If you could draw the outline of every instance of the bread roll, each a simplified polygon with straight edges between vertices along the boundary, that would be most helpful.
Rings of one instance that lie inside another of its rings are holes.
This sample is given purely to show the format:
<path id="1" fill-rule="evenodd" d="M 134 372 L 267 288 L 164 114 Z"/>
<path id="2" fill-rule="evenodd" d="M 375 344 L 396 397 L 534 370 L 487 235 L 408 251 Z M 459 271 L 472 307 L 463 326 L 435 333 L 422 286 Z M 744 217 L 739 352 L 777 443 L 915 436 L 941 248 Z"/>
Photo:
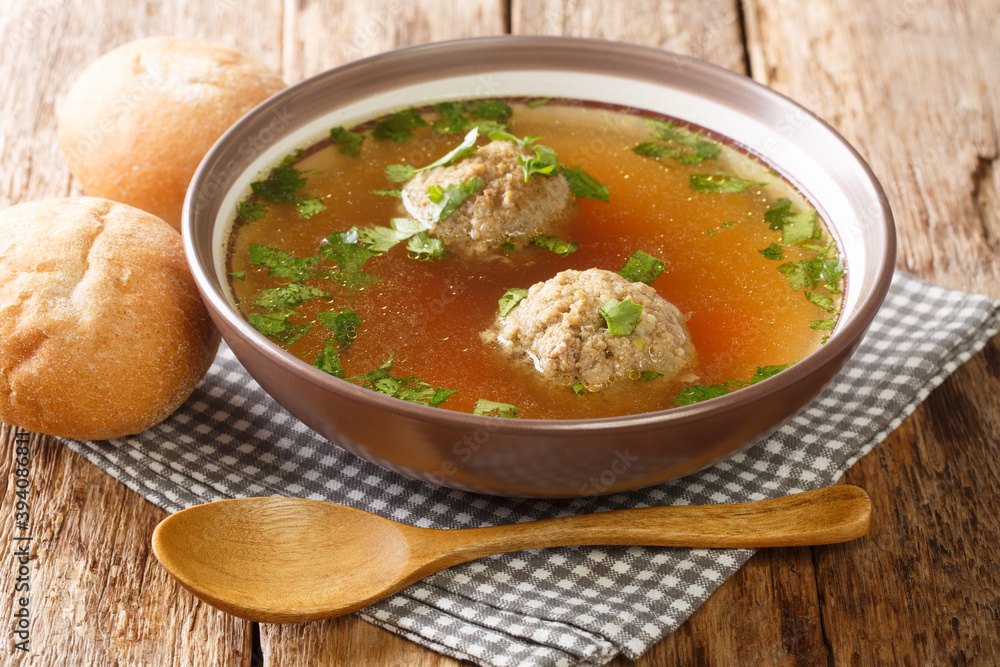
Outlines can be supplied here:
<path id="1" fill-rule="evenodd" d="M 180 235 L 165 222 L 139 209 L 102 199 L 82 197 L 19 204 L 0 212 L 0 420 L 37 432 L 76 439 L 110 439 L 139 432 L 163 420 L 187 398 L 212 363 L 220 338 L 199 296 L 184 257 Z"/>
<path id="2" fill-rule="evenodd" d="M 125 203 L 154 214 L 180 230 L 182 205 L 188 185 L 199 163 L 216 140 L 246 112 L 285 86 L 278 75 L 224 45 L 184 38 L 156 37 L 125 44 L 102 56 L 83 71 L 62 102 L 58 115 L 58 139 L 72 172 L 88 194 Z"/>

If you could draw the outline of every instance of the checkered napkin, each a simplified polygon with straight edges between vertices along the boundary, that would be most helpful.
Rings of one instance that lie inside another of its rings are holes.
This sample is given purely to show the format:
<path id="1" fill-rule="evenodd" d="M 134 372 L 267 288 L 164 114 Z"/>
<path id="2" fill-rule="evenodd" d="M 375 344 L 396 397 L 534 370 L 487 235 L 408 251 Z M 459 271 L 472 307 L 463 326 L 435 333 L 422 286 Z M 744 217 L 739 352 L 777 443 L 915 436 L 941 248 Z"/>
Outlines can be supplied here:
<path id="1" fill-rule="evenodd" d="M 815 402 L 765 441 L 709 469 L 659 486 L 609 496 L 547 501 L 475 495 L 419 482 L 383 469 L 331 445 L 298 422 L 262 391 L 224 346 L 211 370 L 186 404 L 168 420 L 142 434 L 114 441 L 91 442 L 69 441 L 69 446 L 156 504 L 170 511 L 213 500 L 254 495 L 302 496 L 346 504 L 421 527 L 462 528 L 642 506 L 739 502 L 785 495 L 830 484 L 893 429 L 939 384 L 1000 329 L 1000 302 L 938 287 L 904 274 L 897 274 L 884 306 L 853 359 Z M 534 550 L 482 559 L 443 571 L 361 612 L 363 618 L 442 653 L 483 665 L 601 665 L 620 652 L 635 658 L 679 625 L 753 554 L 751 550 L 629 547 L 569 547 Z"/>

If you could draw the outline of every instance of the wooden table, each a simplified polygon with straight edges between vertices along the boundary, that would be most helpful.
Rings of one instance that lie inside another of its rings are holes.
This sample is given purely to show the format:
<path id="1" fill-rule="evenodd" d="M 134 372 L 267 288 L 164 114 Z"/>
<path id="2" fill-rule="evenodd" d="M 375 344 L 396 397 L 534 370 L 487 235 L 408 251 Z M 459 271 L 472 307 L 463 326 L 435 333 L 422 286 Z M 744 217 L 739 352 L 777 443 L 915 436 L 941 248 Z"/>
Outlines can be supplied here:
<path id="1" fill-rule="evenodd" d="M 752 77 L 795 99 L 834 125 L 866 156 L 888 193 L 899 229 L 899 267 L 943 285 L 1000 297 L 1000 5 L 994 1 L 901 0 L 885 3 L 839 0 L 803 3 L 790 0 L 693 0 L 616 2 L 612 0 L 469 0 L 450 2 L 386 0 L 213 0 L 209 2 L 133 2 L 129 0 L 4 0 L 0 12 L 0 154 L 0 207 L 33 199 L 80 194 L 55 143 L 55 111 L 72 78 L 91 60 L 123 42 L 162 33 L 220 40 L 252 54 L 293 82 L 340 63 L 396 47 L 453 38 L 510 33 L 539 33 L 597 37 L 641 43 L 699 57 Z M 1000 650 L 1000 340 L 996 339 L 954 374 L 899 428 L 845 475 L 847 481 L 869 490 L 876 513 L 870 536 L 847 545 L 761 551 L 682 626 L 635 663 L 621 657 L 612 664 L 997 664 Z M 254 626 L 199 603 L 170 580 L 149 552 L 150 533 L 164 513 L 49 437 L 30 436 L 30 653 L 14 649 L 19 565 L 13 555 L 0 560 L 0 614 L 6 664 L 87 665 L 453 665 L 458 663 L 353 617 L 299 626 Z M 0 541 L 13 546 L 17 429 L 2 427 Z"/>

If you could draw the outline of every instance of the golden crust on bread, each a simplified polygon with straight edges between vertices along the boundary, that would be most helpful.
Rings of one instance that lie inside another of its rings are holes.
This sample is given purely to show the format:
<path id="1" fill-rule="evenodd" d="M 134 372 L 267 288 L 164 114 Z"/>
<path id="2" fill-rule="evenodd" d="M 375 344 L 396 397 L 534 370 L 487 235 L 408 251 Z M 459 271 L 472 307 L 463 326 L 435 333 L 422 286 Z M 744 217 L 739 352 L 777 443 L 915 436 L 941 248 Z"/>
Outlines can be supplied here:
<path id="1" fill-rule="evenodd" d="M 185 261 L 180 235 L 163 221 L 136 208 L 98 198 L 82 197 L 25 203 L 0 211 L 0 420 L 45 434 L 82 439 L 110 439 L 142 431 L 169 416 L 189 395 L 213 362 L 220 338 L 201 300 Z"/>
<path id="2" fill-rule="evenodd" d="M 100 57 L 81 73 L 60 105 L 58 117 L 58 139 L 74 176 L 81 182 L 87 194 L 125 203 L 153 213 L 179 230 L 184 195 L 197 166 L 215 141 L 246 112 L 285 86 L 278 75 L 225 45 L 191 39 L 172 37 L 155 37 L 125 44 Z"/>

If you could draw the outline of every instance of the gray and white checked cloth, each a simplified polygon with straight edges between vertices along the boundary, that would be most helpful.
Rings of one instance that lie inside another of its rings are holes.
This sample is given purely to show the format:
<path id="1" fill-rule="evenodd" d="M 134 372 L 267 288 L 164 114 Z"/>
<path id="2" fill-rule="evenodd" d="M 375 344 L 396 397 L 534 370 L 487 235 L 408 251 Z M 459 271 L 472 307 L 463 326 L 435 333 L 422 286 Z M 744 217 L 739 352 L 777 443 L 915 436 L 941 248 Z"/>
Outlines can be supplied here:
<path id="1" fill-rule="evenodd" d="M 945 289 L 898 272 L 886 302 L 852 360 L 815 401 L 768 439 L 713 467 L 675 481 L 616 495 L 562 500 L 503 498 L 465 493 L 416 481 L 376 466 L 328 443 L 289 415 L 256 384 L 225 346 L 204 380 L 181 409 L 164 422 L 136 436 L 101 442 L 67 441 L 70 447 L 168 512 L 219 499 L 259 495 L 303 496 L 345 504 L 422 527 L 462 528 L 642 506 L 739 502 L 789 494 L 830 484 L 899 425 L 931 391 L 1000 329 L 1000 301 Z M 601 665 L 620 652 L 635 658 L 677 627 L 754 553 L 750 550 L 629 547 L 566 547 L 495 556 L 448 569 L 360 612 L 361 617 L 442 653 L 483 665 Z"/>

